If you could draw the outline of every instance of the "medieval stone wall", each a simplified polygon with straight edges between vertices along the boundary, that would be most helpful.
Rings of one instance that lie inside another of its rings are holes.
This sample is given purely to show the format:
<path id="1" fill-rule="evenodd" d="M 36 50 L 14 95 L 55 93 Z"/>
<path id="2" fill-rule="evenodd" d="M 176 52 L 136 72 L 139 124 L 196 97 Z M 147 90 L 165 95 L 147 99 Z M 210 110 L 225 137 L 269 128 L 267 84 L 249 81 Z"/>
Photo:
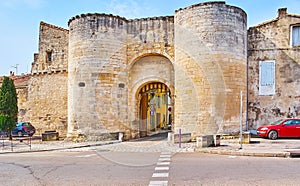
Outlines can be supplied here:
<path id="1" fill-rule="evenodd" d="M 26 101 L 19 101 L 19 121 L 29 121 L 37 128 L 37 135 L 47 130 L 54 130 L 58 131 L 61 137 L 65 137 L 67 130 L 67 80 L 68 72 L 67 74 L 68 60 L 68 30 L 42 22 L 40 23 L 39 42 L 39 49 L 38 53 L 34 54 L 34 61 L 32 64 L 31 75 L 28 81 L 27 91 Z M 50 52 L 52 56 L 47 56 Z M 51 61 L 47 59 L 51 57 Z"/>
<path id="2" fill-rule="evenodd" d="M 61 72 L 57 73 L 45 74 L 34 75 L 29 79 L 28 96 L 28 100 L 26 104 L 26 113 L 23 117 L 23 121 L 29 121 L 35 126 L 37 130 L 37 134 L 41 135 L 44 131 L 49 130 L 54 130 L 58 131 L 61 137 L 65 137 L 67 130 L 67 100 L 68 102 L 67 93 L 67 72 Z"/>
<path id="3" fill-rule="evenodd" d="M 263 23 L 257 26 L 249 28 L 248 35 L 248 42 L 249 47 L 248 51 L 249 73 L 248 81 L 249 85 L 248 89 L 249 95 L 249 127 L 255 129 L 260 126 L 284 117 L 300 117 L 300 47 L 290 45 L 291 33 L 291 25 L 300 24 L 300 16 L 289 14 L 287 14 L 286 9 L 279 9 L 277 18 L 268 22 Z M 267 95 L 259 95 L 259 61 L 268 61 L 275 61 L 275 94 Z"/>
<path id="4" fill-rule="evenodd" d="M 31 73 L 50 72 L 57 71 L 66 70 L 68 66 L 68 43 L 69 39 L 68 30 L 52 25 L 42 22 L 41 21 L 39 32 L 39 44 L 38 53 L 34 55 L 34 63 L 33 61 L 32 66 Z"/>
<path id="5" fill-rule="evenodd" d="M 205 134 L 224 133 L 237 131 L 240 120 L 240 91 L 246 92 L 246 80 L 247 42 L 247 20 L 246 13 L 239 8 L 226 5 L 224 2 L 213 2 L 211 3 L 202 3 L 178 10 L 175 14 L 175 89 L 175 133 L 179 128 L 184 132 L 190 132 L 194 134 Z M 246 103 L 245 97 L 242 103 Z M 243 119 L 245 122 L 245 113 Z"/>

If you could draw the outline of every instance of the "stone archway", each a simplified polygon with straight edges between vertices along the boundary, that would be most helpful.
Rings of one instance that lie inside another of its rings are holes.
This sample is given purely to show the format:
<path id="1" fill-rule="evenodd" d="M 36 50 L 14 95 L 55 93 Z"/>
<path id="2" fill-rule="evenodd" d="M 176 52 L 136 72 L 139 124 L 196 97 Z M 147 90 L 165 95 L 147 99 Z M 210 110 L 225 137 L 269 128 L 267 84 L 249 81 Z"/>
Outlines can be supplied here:
<path id="1" fill-rule="evenodd" d="M 149 97 L 151 92 L 148 92 L 151 90 L 154 97 L 162 93 L 162 90 L 166 92 L 174 92 L 174 68 L 172 63 L 169 59 L 164 56 L 155 54 L 150 54 L 139 58 L 130 66 L 129 73 L 128 102 L 128 108 L 129 112 L 128 118 L 130 122 L 131 127 L 135 129 L 138 132 L 133 136 L 144 136 L 151 130 L 147 130 L 147 125 L 144 123 L 151 123 L 145 119 L 150 120 L 150 112 L 148 107 L 148 103 Z M 152 117 L 151 122 L 154 117 L 155 122 L 154 126 L 157 124 L 156 120 L 163 122 L 163 117 L 167 117 L 162 114 L 159 116 L 154 111 L 155 116 Z M 153 127 L 155 131 L 159 127 Z M 159 86 L 166 88 L 159 88 Z M 155 92 L 160 90 L 161 92 Z M 157 119 L 160 117 L 162 119 Z M 153 87 L 158 86 L 155 88 Z"/>

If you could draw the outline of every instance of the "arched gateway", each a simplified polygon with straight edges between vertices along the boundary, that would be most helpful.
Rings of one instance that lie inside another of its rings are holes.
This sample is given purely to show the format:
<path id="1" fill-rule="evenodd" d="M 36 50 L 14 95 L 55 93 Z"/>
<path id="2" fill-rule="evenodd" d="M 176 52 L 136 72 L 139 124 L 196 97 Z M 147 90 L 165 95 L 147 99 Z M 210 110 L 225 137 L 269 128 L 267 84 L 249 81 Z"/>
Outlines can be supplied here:
<path id="1" fill-rule="evenodd" d="M 131 86 L 129 95 L 132 95 L 132 104 L 129 104 L 131 109 L 135 111 L 133 117 L 136 122 L 138 126 L 139 136 L 142 137 L 159 130 L 166 130 L 171 129 L 172 123 L 174 102 L 172 100 L 172 96 L 171 92 L 174 91 L 174 69 L 172 64 L 170 60 L 162 55 L 154 54 L 148 54 L 148 55 L 138 58 L 132 65 L 129 72 L 129 85 Z"/>

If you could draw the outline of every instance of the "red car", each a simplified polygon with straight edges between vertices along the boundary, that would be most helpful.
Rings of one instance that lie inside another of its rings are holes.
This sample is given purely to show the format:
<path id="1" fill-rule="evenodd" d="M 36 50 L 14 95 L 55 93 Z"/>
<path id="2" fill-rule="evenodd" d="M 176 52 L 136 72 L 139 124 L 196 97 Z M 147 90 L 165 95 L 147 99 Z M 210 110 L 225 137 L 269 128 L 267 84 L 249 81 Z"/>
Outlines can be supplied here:
<path id="1" fill-rule="evenodd" d="M 258 136 L 268 138 L 274 140 L 278 138 L 287 137 L 300 137 L 300 118 L 288 118 L 286 119 L 282 119 L 268 125 L 262 126 L 257 129 L 257 134 Z"/>

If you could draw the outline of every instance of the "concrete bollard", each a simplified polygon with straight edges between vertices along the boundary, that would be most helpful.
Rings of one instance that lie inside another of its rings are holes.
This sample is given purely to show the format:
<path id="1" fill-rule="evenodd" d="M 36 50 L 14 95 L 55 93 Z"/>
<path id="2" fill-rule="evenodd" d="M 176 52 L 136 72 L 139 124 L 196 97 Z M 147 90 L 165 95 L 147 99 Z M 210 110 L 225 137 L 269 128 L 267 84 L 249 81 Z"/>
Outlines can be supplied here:
<path id="1" fill-rule="evenodd" d="M 196 144 L 198 148 L 208 147 L 215 146 L 214 137 L 213 135 L 204 135 L 202 136 L 197 136 L 196 139 Z"/>
<path id="2" fill-rule="evenodd" d="M 124 134 L 121 132 L 119 132 L 118 139 L 121 143 L 123 140 Z"/>
<path id="3" fill-rule="evenodd" d="M 250 132 L 243 132 L 242 135 L 242 143 L 245 144 L 249 144 L 251 140 L 250 136 L 251 136 Z"/>
<path id="4" fill-rule="evenodd" d="M 221 140 L 221 135 L 217 134 L 215 134 L 214 137 L 214 146 L 220 146 L 220 140 L 221 142 L 220 138 Z"/>
<path id="5" fill-rule="evenodd" d="M 207 137 L 205 136 L 197 136 L 196 139 L 196 146 L 199 148 L 207 147 Z"/>
<path id="6" fill-rule="evenodd" d="M 167 137 L 168 141 L 169 143 L 172 139 L 171 138 L 171 132 L 168 132 L 168 139 Z"/>

